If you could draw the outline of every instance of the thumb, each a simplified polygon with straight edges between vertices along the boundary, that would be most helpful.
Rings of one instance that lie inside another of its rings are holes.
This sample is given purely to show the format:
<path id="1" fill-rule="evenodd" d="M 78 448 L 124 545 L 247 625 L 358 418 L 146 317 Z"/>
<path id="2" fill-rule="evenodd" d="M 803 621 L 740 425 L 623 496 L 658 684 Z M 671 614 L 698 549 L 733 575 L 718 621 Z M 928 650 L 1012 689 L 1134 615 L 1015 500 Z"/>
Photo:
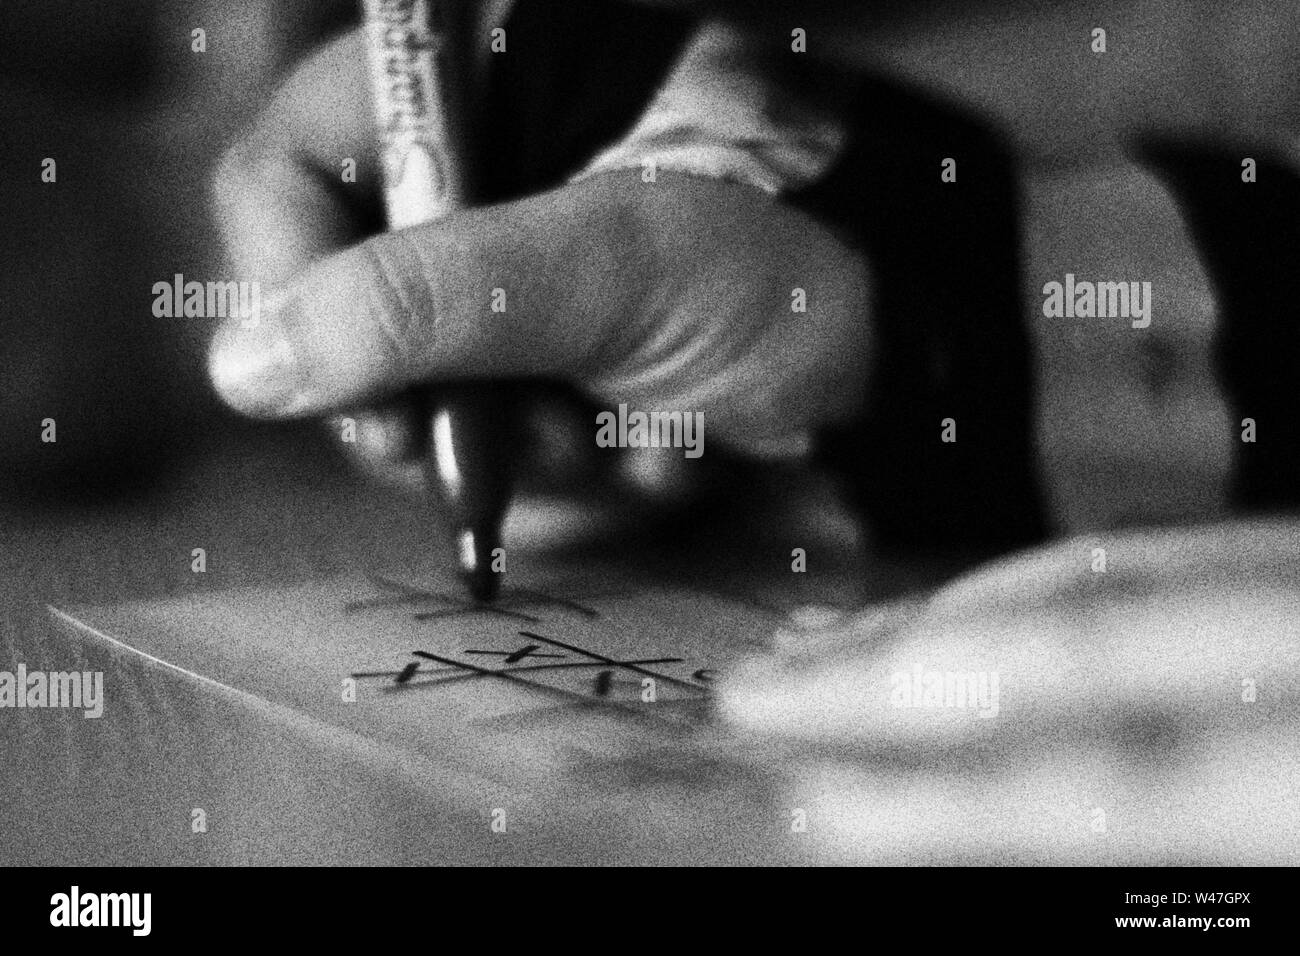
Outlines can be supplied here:
<path id="1" fill-rule="evenodd" d="M 638 287 L 646 283 L 644 256 L 625 215 L 610 212 L 630 192 L 605 177 L 501 206 L 459 213 L 433 223 L 378 236 L 348 250 L 319 260 L 268 299 L 252 320 L 227 322 L 216 334 L 210 350 L 210 375 L 219 394 L 237 410 L 262 418 L 297 417 L 368 404 L 417 384 L 444 380 L 574 374 L 607 349 L 613 320 L 637 311 Z M 638 257 L 636 272 L 624 266 L 630 254 Z"/>

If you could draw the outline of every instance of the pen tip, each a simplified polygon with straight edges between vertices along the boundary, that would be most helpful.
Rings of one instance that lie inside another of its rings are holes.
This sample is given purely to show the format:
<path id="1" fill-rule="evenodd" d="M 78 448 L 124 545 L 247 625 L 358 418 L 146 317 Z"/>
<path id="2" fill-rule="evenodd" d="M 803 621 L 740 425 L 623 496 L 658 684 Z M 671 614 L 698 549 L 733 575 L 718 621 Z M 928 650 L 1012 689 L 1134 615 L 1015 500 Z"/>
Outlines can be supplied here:
<path id="1" fill-rule="evenodd" d="M 499 592 L 499 577 L 495 572 L 487 571 L 485 572 L 473 572 L 465 574 L 465 581 L 471 596 L 474 601 L 481 604 L 494 602 Z"/>
<path id="2" fill-rule="evenodd" d="M 461 575 L 474 601 L 478 603 L 491 603 L 499 595 L 501 575 L 492 569 L 493 551 L 500 545 L 488 536 L 477 534 L 471 529 L 465 529 L 459 536 L 459 561 Z"/>

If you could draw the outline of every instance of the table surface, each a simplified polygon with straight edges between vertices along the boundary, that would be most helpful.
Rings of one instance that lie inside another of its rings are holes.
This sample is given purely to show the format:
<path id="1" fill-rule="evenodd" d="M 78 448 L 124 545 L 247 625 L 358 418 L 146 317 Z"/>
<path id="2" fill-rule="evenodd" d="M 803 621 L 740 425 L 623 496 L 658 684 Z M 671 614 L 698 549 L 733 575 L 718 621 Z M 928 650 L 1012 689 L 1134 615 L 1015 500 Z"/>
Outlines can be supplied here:
<path id="1" fill-rule="evenodd" d="M 433 511 L 421 502 L 364 480 L 332 449 L 315 427 L 286 427 L 222 433 L 146 487 L 132 489 L 115 500 L 71 505 L 0 504 L 0 632 L 42 625 L 46 606 L 107 604 L 198 590 L 298 582 L 331 574 L 411 563 L 440 548 L 441 531 Z M 642 525 L 634 514 L 575 538 L 571 527 L 553 550 L 557 560 L 642 576 L 648 583 L 704 589 L 780 607 L 821 603 L 847 608 L 941 581 L 955 569 L 949 564 L 890 562 L 868 558 L 862 532 L 827 482 L 808 473 L 775 468 L 761 473 L 706 515 L 690 514 L 677 523 L 654 514 Z M 524 501 L 510 520 L 509 529 L 556 525 L 555 510 L 548 502 Z M 797 546 L 807 550 L 808 572 L 791 573 L 791 550 Z M 195 573 L 191 567 L 194 548 L 205 549 L 207 572 Z M 539 535 L 507 543 L 537 553 Z"/>

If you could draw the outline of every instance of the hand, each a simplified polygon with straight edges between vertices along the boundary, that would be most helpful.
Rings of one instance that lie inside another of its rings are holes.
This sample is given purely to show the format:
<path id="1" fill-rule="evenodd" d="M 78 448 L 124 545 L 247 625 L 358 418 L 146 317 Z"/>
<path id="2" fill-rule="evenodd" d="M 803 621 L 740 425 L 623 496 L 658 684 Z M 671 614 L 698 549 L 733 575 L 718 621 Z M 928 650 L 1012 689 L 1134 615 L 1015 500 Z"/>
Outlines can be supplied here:
<path id="1" fill-rule="evenodd" d="M 784 772 L 788 806 L 805 812 L 808 838 L 825 854 L 840 861 L 962 863 L 1293 863 L 1300 853 L 1300 650 L 1295 583 L 1300 572 L 1300 524 L 1281 520 L 1070 541 L 989 566 L 950 585 L 925 601 L 880 608 L 825 628 L 786 630 L 773 653 L 744 665 L 719 685 L 721 708 L 728 720 L 792 755 Z M 966 707 L 938 705 L 924 694 L 932 673 L 978 675 Z"/>
<path id="2" fill-rule="evenodd" d="M 379 208 L 377 137 L 369 111 L 362 51 L 355 33 L 331 44 L 293 74 L 252 130 L 220 166 L 216 184 L 217 209 L 238 277 L 276 285 L 278 305 L 251 328 L 235 319 L 219 330 L 211 349 L 211 376 L 223 399 L 241 412 L 269 419 L 350 413 L 365 437 L 354 446 L 374 468 L 400 480 L 418 475 L 415 409 L 400 399 L 410 387 L 465 378 L 544 377 L 571 383 L 611 410 L 626 402 L 631 409 L 704 412 L 709 442 L 757 453 L 801 445 L 811 427 L 852 413 L 862 399 L 867 356 L 865 265 L 816 222 L 750 188 L 662 173 L 650 184 L 636 172 L 599 176 L 520 201 L 456 214 L 436 223 L 359 241 Z M 337 179 L 344 157 L 357 159 L 358 183 L 347 186 Z M 793 289 L 806 290 L 808 312 L 791 311 Z M 506 312 L 491 311 L 494 288 L 506 292 Z"/>

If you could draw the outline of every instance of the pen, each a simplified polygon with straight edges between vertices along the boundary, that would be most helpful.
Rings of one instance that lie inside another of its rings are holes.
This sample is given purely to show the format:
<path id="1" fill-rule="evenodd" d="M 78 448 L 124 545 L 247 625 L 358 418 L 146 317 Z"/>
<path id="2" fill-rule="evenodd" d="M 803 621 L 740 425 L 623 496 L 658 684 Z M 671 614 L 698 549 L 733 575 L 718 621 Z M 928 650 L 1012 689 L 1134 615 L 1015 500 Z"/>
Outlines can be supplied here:
<path id="1" fill-rule="evenodd" d="M 448 67 L 453 24 L 449 4 L 438 0 L 362 0 L 365 42 L 381 145 L 385 205 L 389 229 L 401 229 L 440 218 L 468 203 L 468 188 L 452 71 Z M 475 602 L 495 600 L 504 563 L 496 561 L 512 484 L 507 440 L 511 409 L 503 387 L 461 382 L 428 390 L 418 397 L 428 422 L 426 474 L 429 488 L 451 525 L 455 541 L 457 566 Z"/>

